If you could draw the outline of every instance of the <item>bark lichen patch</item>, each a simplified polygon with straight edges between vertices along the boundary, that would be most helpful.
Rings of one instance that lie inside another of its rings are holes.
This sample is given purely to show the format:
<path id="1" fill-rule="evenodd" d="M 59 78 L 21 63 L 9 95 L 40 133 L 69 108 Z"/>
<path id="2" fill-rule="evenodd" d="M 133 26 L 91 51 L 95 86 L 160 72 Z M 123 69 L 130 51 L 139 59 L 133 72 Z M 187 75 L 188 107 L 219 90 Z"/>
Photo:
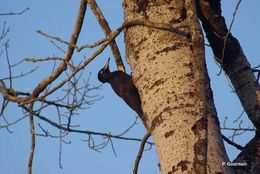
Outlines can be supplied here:
<path id="1" fill-rule="evenodd" d="M 164 80 L 162 79 L 158 79 L 160 80 L 156 80 L 150 87 L 149 90 L 152 90 L 154 87 L 159 86 L 159 85 L 164 83 Z"/>
<path id="2" fill-rule="evenodd" d="M 182 172 L 188 169 L 187 163 L 188 165 L 190 162 L 186 160 L 184 160 L 180 161 L 177 165 L 177 167 L 180 167 Z"/>
<path id="3" fill-rule="evenodd" d="M 185 47 L 186 43 L 180 42 L 176 42 L 178 43 L 174 43 L 174 45 L 167 47 L 164 48 L 156 52 L 156 54 L 163 53 L 163 52 L 168 53 L 170 51 L 175 51 L 175 50 L 183 48 L 184 45 Z"/>
<path id="4" fill-rule="evenodd" d="M 137 13 L 143 13 L 143 14 L 146 20 L 147 19 L 149 18 L 147 12 L 148 7 L 150 2 L 150 0 L 137 0 L 136 4 L 137 2 Z"/>
<path id="5" fill-rule="evenodd" d="M 169 112 L 172 108 L 169 106 L 165 108 L 156 116 L 155 116 L 151 123 L 151 128 L 153 129 L 157 127 L 158 126 L 163 123 L 163 119 L 162 115 L 165 111 L 166 113 Z"/>
<path id="6" fill-rule="evenodd" d="M 167 174 L 173 174 L 180 169 L 183 173 L 184 171 L 188 170 L 188 168 L 187 164 L 192 163 L 186 160 L 183 160 L 181 161 L 177 164 L 177 168 L 174 164 L 172 167 L 170 171 L 169 170 Z"/>
<path id="7" fill-rule="evenodd" d="M 141 49 L 139 48 L 142 44 L 148 40 L 148 38 L 146 37 L 141 38 L 136 44 L 135 47 L 138 51 L 139 50 Z"/>
<path id="8" fill-rule="evenodd" d="M 176 165 L 173 165 L 171 170 L 170 172 L 169 170 L 167 174 L 175 174 L 173 173 L 177 171 L 177 170 L 175 166 Z"/>
<path id="9" fill-rule="evenodd" d="M 165 138 L 167 138 L 173 135 L 175 131 L 174 130 L 170 130 L 172 131 L 169 131 L 164 134 Z"/>
<path id="10" fill-rule="evenodd" d="M 161 113 L 158 115 L 152 120 L 151 127 L 153 129 L 162 123 L 163 123 L 162 114 Z"/>
<path id="11" fill-rule="evenodd" d="M 142 12 L 146 12 L 147 7 L 149 2 L 149 0 L 142 0 L 140 1 L 139 2 L 137 11 L 138 13 Z"/>

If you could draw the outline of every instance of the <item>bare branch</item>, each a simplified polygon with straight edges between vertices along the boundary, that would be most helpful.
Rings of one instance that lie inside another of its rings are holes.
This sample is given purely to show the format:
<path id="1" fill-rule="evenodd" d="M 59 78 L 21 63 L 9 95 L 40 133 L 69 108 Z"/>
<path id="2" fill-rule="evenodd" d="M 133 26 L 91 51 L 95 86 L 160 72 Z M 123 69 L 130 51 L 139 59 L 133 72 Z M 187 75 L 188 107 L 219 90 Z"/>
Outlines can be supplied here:
<path id="1" fill-rule="evenodd" d="M 76 49 L 77 51 L 78 52 L 79 52 L 85 48 L 94 48 L 99 45 L 103 43 L 108 39 L 106 38 L 101 39 L 96 42 L 92 44 L 86 44 L 79 47 L 77 45 L 73 44 L 72 44 L 69 42 L 65 40 L 55 36 L 53 36 L 43 32 L 44 31 L 38 30 L 36 32 L 48 38 L 50 38 L 59 42 L 63 43 L 72 47 Z M 52 41 L 50 42 L 52 43 L 63 52 L 65 53 L 64 50 L 63 50 L 59 47 Z"/>
<path id="2" fill-rule="evenodd" d="M 112 32 L 107 21 L 104 16 L 102 12 L 97 4 L 95 0 L 88 0 L 88 2 L 90 5 L 92 11 L 96 17 L 106 37 L 108 37 L 111 32 Z M 121 57 L 119 49 L 115 40 L 113 40 L 110 42 L 110 46 L 115 59 L 115 61 L 117 65 L 118 70 L 125 72 L 125 68 Z"/>
<path id="3" fill-rule="evenodd" d="M 117 139 L 132 141 L 136 141 L 140 142 L 143 140 L 138 138 L 123 137 L 115 135 L 112 135 L 108 133 L 98 132 L 86 130 L 80 130 L 69 128 L 68 130 L 67 127 L 63 127 L 62 125 L 56 123 L 45 117 L 40 115 L 40 114 L 34 112 L 34 115 L 41 120 L 46 122 L 51 125 L 57 128 L 58 129 L 69 132 L 76 133 L 91 135 L 96 135 L 105 137 L 109 137 Z M 23 109 L 28 112 L 29 110 L 30 109 L 25 106 L 22 106 Z M 154 143 L 152 142 L 146 141 L 147 144 L 154 145 Z"/>
<path id="4" fill-rule="evenodd" d="M 61 159 L 62 155 L 62 144 L 63 140 L 61 134 L 62 136 L 62 130 L 59 130 L 60 141 L 59 142 L 59 167 L 62 168 L 63 168 L 62 165 L 62 160 L 61 162 L 62 157 Z M 56 107 L 58 113 L 59 125 L 61 125 L 61 116 L 60 112 L 59 107 Z"/>
<path id="5" fill-rule="evenodd" d="M 18 102 L 22 101 L 22 98 L 18 97 L 14 92 L 15 91 L 7 89 L 6 85 L 5 84 L 1 79 L 0 82 L 1 85 L 0 86 L 1 92 L 5 100 L 11 101 L 14 102 Z"/>
<path id="6" fill-rule="evenodd" d="M 132 129 L 137 123 L 137 121 L 139 117 L 137 116 L 135 117 L 135 121 L 124 131 L 117 136 L 123 136 L 124 135 Z"/>
<path id="7" fill-rule="evenodd" d="M 254 128 L 230 128 L 226 127 L 224 128 L 220 128 L 221 130 L 225 130 L 238 131 L 256 131 L 256 129 Z"/>
<path id="8" fill-rule="evenodd" d="M 50 41 L 53 45 L 63 53 L 67 52 L 64 50 L 53 41 Z"/>
<path id="9" fill-rule="evenodd" d="M 107 39 L 108 38 L 103 38 L 99 40 L 98 41 L 93 43 L 94 44 L 87 44 L 83 45 L 78 48 L 78 52 L 80 52 L 82 49 L 87 48 L 94 48 L 100 45 L 106 41 Z"/>
<path id="10" fill-rule="evenodd" d="M 21 121 L 27 117 L 28 117 L 28 115 L 24 115 L 24 116 L 11 123 L 9 123 L 6 125 L 0 125 L 0 129 L 9 127 L 16 124 Z"/>
<path id="11" fill-rule="evenodd" d="M 113 152 L 115 156 L 116 158 L 117 156 L 116 151 L 112 140 L 113 139 L 109 138 L 109 141 L 111 145 Z"/>
<path id="12" fill-rule="evenodd" d="M 8 32 L 10 31 L 10 27 L 9 26 L 6 30 L 6 22 L 5 20 L 3 27 L 0 37 L 0 41 L 7 36 Z"/>
<path id="13" fill-rule="evenodd" d="M 38 69 L 38 67 L 36 67 L 27 72 L 22 72 L 21 74 L 17 75 L 13 75 L 12 78 L 13 79 L 24 77 L 32 73 Z M 0 81 L 8 80 L 10 78 L 8 77 L 3 77 L 5 78 L 1 78 Z"/>
<path id="14" fill-rule="evenodd" d="M 65 54 L 63 59 L 67 62 L 69 62 L 71 58 L 74 51 L 74 47 L 70 46 L 71 45 L 76 45 L 79 34 L 80 33 L 84 18 L 86 10 L 87 2 L 87 0 L 81 0 L 80 6 L 78 14 L 76 23 L 69 43 L 71 44 L 68 47 L 67 51 Z M 32 93 L 33 97 L 38 97 L 39 94 L 51 83 L 64 71 L 66 70 L 66 64 L 63 60 L 62 62 L 59 66 L 49 77 L 45 79 L 39 84 L 37 86 Z"/>
<path id="15" fill-rule="evenodd" d="M 31 145 L 29 158 L 28 165 L 28 174 L 32 174 L 32 167 L 34 155 L 35 147 L 35 135 L 34 120 L 33 107 L 33 103 L 31 103 L 29 109 L 30 126 L 31 138 Z"/>
<path id="16" fill-rule="evenodd" d="M 0 118 L 4 112 L 5 109 L 9 102 L 9 100 L 3 99 L 2 108 L 1 106 Z"/>
<path id="17" fill-rule="evenodd" d="M 2 113 L 2 117 L 4 121 L 7 125 L 11 125 L 10 124 L 5 117 L 4 113 L 3 115 Z M 7 126 L 5 127 L 10 134 L 13 132 L 11 130 L 10 132 L 9 126 Z"/>
<path id="18" fill-rule="evenodd" d="M 235 147 L 239 150 L 243 150 L 243 147 L 240 145 L 230 140 L 228 139 L 230 138 L 228 138 L 223 135 L 222 134 L 222 138 L 229 144 Z"/>
<path id="19" fill-rule="evenodd" d="M 11 89 L 12 87 L 12 73 L 10 61 L 8 53 L 8 51 L 9 43 L 8 45 L 9 41 L 8 39 L 4 44 L 6 57 L 8 66 L 9 74 L 9 78 L 8 76 L 9 79 L 9 83 Z"/>
<path id="20" fill-rule="evenodd" d="M 0 16 L 9 15 L 20 15 L 24 13 L 31 8 L 27 7 L 27 8 L 23 10 L 20 12 L 12 12 L 4 13 L 0 13 Z"/>
<path id="21" fill-rule="evenodd" d="M 77 48 L 77 46 L 76 45 L 69 42 L 58 37 L 47 34 L 40 30 L 37 30 L 36 32 L 48 38 L 58 41 L 67 45 L 69 45 L 73 47 L 73 48 Z"/>
<path id="22" fill-rule="evenodd" d="M 233 123 L 236 123 L 240 118 L 241 120 L 241 118 L 245 112 L 244 110 L 243 110 L 236 120 L 233 121 Z"/>
<path id="23" fill-rule="evenodd" d="M 62 58 L 58 57 L 48 57 L 46 58 L 24 58 L 24 61 L 32 62 L 36 62 L 49 61 L 56 61 L 56 60 L 60 61 L 64 61 L 67 65 L 73 69 L 75 69 L 74 65 L 68 62 Z"/>
<path id="24" fill-rule="evenodd" d="M 141 142 L 138 153 L 136 158 L 134 167 L 133 172 L 133 174 L 137 174 L 138 172 L 138 167 L 143 153 L 145 145 L 148 139 L 151 135 L 151 131 L 148 130 L 146 134 L 144 136 Z"/>
<path id="25" fill-rule="evenodd" d="M 24 60 L 23 59 L 21 60 L 16 63 L 11 65 L 11 68 L 15 67 L 21 64 L 21 62 L 22 64 Z"/>
<path id="26" fill-rule="evenodd" d="M 32 62 L 37 62 L 46 61 L 55 60 L 64 61 L 62 58 L 58 57 L 48 57 L 46 58 L 26 58 L 22 59 L 25 61 Z"/>

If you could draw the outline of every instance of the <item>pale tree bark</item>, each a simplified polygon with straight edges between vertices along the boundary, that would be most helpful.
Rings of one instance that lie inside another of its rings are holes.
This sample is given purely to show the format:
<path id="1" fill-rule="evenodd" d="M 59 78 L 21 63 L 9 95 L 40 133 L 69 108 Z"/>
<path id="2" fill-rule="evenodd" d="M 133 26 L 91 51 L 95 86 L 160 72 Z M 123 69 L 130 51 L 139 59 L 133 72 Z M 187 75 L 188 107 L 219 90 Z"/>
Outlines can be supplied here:
<path id="1" fill-rule="evenodd" d="M 126 55 L 128 61 L 131 66 L 133 73 L 133 78 L 141 97 L 144 114 L 144 119 L 149 127 L 152 131 L 158 154 L 161 170 L 163 174 L 189 173 L 195 173 L 199 174 L 208 173 L 224 173 L 233 174 L 232 169 L 221 164 L 227 160 L 227 156 L 224 148 L 219 129 L 219 125 L 215 110 L 204 58 L 203 36 L 198 22 L 194 0 L 171 1 L 165 0 L 144 1 L 132 0 L 124 0 L 123 4 L 125 17 L 125 21 L 137 20 L 168 24 L 181 23 L 182 27 L 171 29 L 173 30 L 162 30 L 141 26 L 132 27 L 127 29 L 125 33 Z"/>

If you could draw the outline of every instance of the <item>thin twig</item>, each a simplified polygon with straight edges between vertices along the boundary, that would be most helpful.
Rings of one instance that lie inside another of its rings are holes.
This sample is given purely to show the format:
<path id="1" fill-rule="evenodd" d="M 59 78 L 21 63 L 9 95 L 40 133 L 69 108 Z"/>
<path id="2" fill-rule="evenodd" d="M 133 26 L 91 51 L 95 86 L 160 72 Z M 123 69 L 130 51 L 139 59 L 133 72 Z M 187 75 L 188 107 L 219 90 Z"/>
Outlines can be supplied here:
<path id="1" fill-rule="evenodd" d="M 11 123 L 9 123 L 6 125 L 0 125 L 0 129 L 9 127 L 13 125 L 14 125 L 27 117 L 29 116 L 27 115 L 24 116 Z"/>
<path id="2" fill-rule="evenodd" d="M 133 141 L 136 141 L 141 142 L 142 140 L 143 139 L 127 137 L 123 137 L 115 135 L 111 135 L 110 133 L 97 132 L 93 131 L 85 130 L 72 129 L 72 128 L 67 129 L 67 127 L 63 127 L 62 125 L 56 123 L 45 117 L 38 114 L 39 113 L 34 113 L 35 116 L 41 120 L 46 122 L 51 125 L 57 128 L 58 129 L 63 130 L 68 132 L 77 133 L 85 134 L 90 135 L 96 135 L 105 137 L 109 137 L 117 139 Z M 29 110 L 30 109 L 25 106 L 22 106 L 23 109 L 28 112 Z M 146 141 L 147 144 L 154 145 L 154 143 L 152 142 Z"/>
<path id="3" fill-rule="evenodd" d="M 233 121 L 233 123 L 235 123 L 242 117 L 245 112 L 245 110 L 243 110 L 236 120 Z"/>
<path id="4" fill-rule="evenodd" d="M 231 128 L 225 127 L 223 128 L 219 128 L 222 130 L 226 130 L 239 131 L 256 131 L 256 129 L 254 128 Z"/>
<path id="5" fill-rule="evenodd" d="M 40 58 L 27 58 L 29 57 L 23 59 L 24 61 L 33 62 L 37 62 L 46 61 L 55 60 L 64 61 L 62 58 L 58 57 L 54 57 Z"/>
<path id="6" fill-rule="evenodd" d="M 222 138 L 229 144 L 235 147 L 239 150 L 243 150 L 243 147 L 240 145 L 230 140 L 228 139 L 230 138 L 228 138 L 223 135 L 222 134 Z"/>
<path id="7" fill-rule="evenodd" d="M 6 57 L 8 66 L 9 74 L 8 78 L 9 76 L 9 82 L 10 88 L 11 90 L 13 85 L 12 84 L 12 78 L 13 80 L 12 76 L 12 72 L 11 65 L 8 52 L 9 44 L 8 45 L 9 41 L 8 39 L 4 44 Z"/>
<path id="8" fill-rule="evenodd" d="M 132 129 L 136 124 L 139 117 L 137 116 L 136 115 L 135 120 L 127 129 L 122 132 L 123 133 L 118 134 L 118 136 L 123 136 L 124 135 Z"/>
<path id="9" fill-rule="evenodd" d="M 25 12 L 30 9 L 28 6 L 27 8 L 23 10 L 20 12 L 12 12 L 4 13 L 0 13 L 0 16 L 9 15 L 20 15 L 24 13 Z"/>
<path id="10" fill-rule="evenodd" d="M 76 50 L 79 52 L 85 48 L 94 48 L 104 43 L 107 39 L 108 38 L 103 38 L 99 40 L 98 41 L 93 43 L 94 44 L 86 44 L 81 46 Z"/>
<path id="11" fill-rule="evenodd" d="M 59 46 L 53 41 L 50 41 L 53 45 L 63 53 L 67 52 Z"/>
<path id="12" fill-rule="evenodd" d="M 59 166 L 62 170 L 63 167 L 62 166 L 62 141 L 63 143 L 62 139 L 61 134 L 62 136 L 62 130 L 59 130 L 60 139 L 59 140 Z M 56 107 L 58 114 L 58 118 L 60 126 L 61 124 L 61 116 L 60 112 L 59 107 Z"/>
<path id="13" fill-rule="evenodd" d="M 5 109 L 7 106 L 9 102 L 9 100 L 6 100 L 4 97 L 2 104 L 0 115 L 0 117 L 1 117 L 5 110 Z M 0 90 L 0 92 L 1 92 L 1 91 Z"/>
<path id="14" fill-rule="evenodd" d="M 24 60 L 23 59 L 21 60 L 16 63 L 11 65 L 11 69 L 12 68 L 21 64 L 21 62 L 22 64 Z"/>
<path id="15" fill-rule="evenodd" d="M 4 23 L 2 31 L 0 37 L 0 41 L 7 36 L 8 32 L 10 31 L 10 27 L 9 26 L 6 30 L 6 21 L 4 21 Z"/>
<path id="16" fill-rule="evenodd" d="M 21 74 L 17 75 L 13 75 L 12 78 L 12 79 L 16 79 L 19 78 L 24 77 L 32 73 L 38 69 L 38 67 L 36 67 L 34 68 L 29 71 L 24 73 L 23 71 Z M 5 78 L 1 78 L 0 81 L 8 80 L 10 78 L 8 77 L 3 77 Z"/>
<path id="17" fill-rule="evenodd" d="M 112 140 L 113 139 L 109 138 L 109 141 L 111 145 L 113 152 L 115 156 L 116 158 L 117 156 L 116 151 Z"/>
<path id="18" fill-rule="evenodd" d="M 58 41 L 67 45 L 69 45 L 75 48 L 77 48 L 77 46 L 69 42 L 58 37 L 47 34 L 40 30 L 37 30 L 36 32 L 48 38 Z"/>
<path id="19" fill-rule="evenodd" d="M 134 167 L 133 172 L 133 174 L 137 174 L 138 172 L 138 167 L 143 153 L 145 145 L 148 139 L 151 135 L 151 131 L 148 130 L 146 134 L 144 136 L 141 142 L 138 153 L 136 158 Z"/>
<path id="20" fill-rule="evenodd" d="M 35 135 L 34 120 L 33 105 L 33 103 L 31 103 L 29 109 L 30 126 L 31 138 L 31 145 L 29 157 L 28 166 L 28 174 L 32 174 L 32 168 L 34 155 L 35 147 Z"/>
<path id="21" fill-rule="evenodd" d="M 103 38 L 92 44 L 86 44 L 79 47 L 77 45 L 73 44 L 72 44 L 69 42 L 61 38 L 47 34 L 40 30 L 37 30 L 36 32 L 46 37 L 57 41 L 65 44 L 70 46 L 74 48 L 79 52 L 85 48 L 96 48 L 94 47 L 98 46 L 103 43 L 107 40 L 107 38 Z M 63 52 L 65 53 L 65 51 L 60 47 L 52 41 L 50 42 L 53 44 L 59 49 Z"/>
<path id="22" fill-rule="evenodd" d="M 227 40 L 232 28 L 233 24 L 234 23 L 236 14 L 238 10 L 239 6 L 241 2 L 241 0 L 238 0 L 238 1 L 236 5 L 235 9 L 233 13 L 232 20 L 229 27 L 228 31 L 224 37 L 224 44 L 223 46 L 221 58 L 219 59 L 220 61 L 221 66 L 222 64 L 224 59 L 226 47 Z M 221 74 L 223 67 L 221 67 L 220 72 L 217 74 L 219 75 Z"/>
<path id="23" fill-rule="evenodd" d="M 7 119 L 6 119 L 4 114 L 2 114 L 2 117 L 6 124 L 9 125 L 10 124 Z M 12 132 L 9 128 L 9 126 L 5 127 L 7 131 L 11 134 L 12 134 Z"/>

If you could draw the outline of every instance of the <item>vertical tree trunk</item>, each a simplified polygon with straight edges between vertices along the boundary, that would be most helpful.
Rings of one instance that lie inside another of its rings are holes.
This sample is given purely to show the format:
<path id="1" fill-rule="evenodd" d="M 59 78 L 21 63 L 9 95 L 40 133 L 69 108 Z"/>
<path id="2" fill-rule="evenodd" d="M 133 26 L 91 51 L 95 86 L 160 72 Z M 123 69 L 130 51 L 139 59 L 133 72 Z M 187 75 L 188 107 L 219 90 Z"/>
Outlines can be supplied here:
<path id="1" fill-rule="evenodd" d="M 222 172 L 231 174 L 230 168 L 223 166 L 222 162 L 227 161 L 227 157 L 223 145 L 219 130 L 218 123 L 212 97 L 204 59 L 204 53 L 203 38 L 197 18 L 194 2 L 193 0 L 172 1 L 164 0 L 143 1 L 137 0 L 123 0 L 125 21 L 140 20 L 166 24 L 183 23 L 183 27 L 171 31 L 165 30 L 161 30 L 140 26 L 132 27 L 127 29 L 125 34 L 126 52 L 126 57 L 132 68 L 134 81 L 139 91 L 141 97 L 144 116 L 148 126 L 153 129 L 152 134 L 155 141 L 162 173 L 166 174 L 187 173 L 199 173 L 197 174 Z"/>

